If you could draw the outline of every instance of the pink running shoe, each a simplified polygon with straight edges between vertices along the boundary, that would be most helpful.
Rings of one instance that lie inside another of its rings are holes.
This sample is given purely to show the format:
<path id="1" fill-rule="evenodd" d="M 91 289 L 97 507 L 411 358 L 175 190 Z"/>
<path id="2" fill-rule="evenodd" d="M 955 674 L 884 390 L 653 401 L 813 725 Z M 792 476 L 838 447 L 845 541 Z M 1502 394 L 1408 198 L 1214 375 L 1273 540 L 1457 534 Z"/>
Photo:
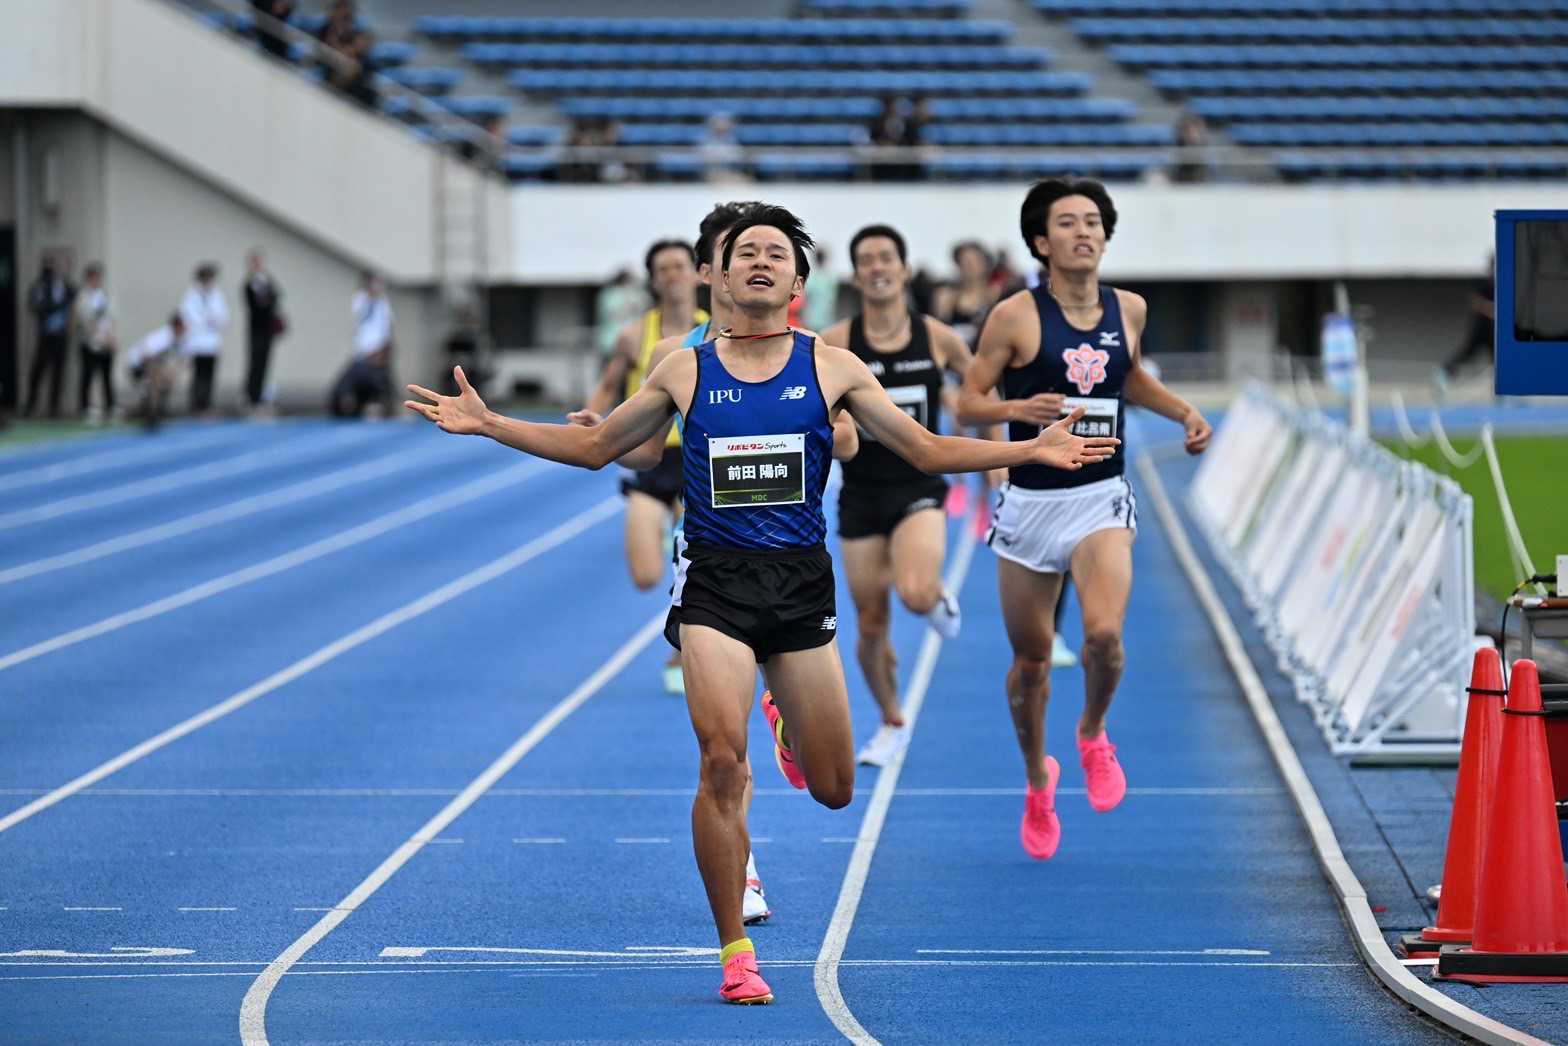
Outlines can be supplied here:
<path id="1" fill-rule="evenodd" d="M 1042 789 L 1026 788 L 1026 808 L 1021 827 L 1021 837 L 1024 848 L 1030 856 L 1045 861 L 1053 856 L 1060 842 L 1061 828 L 1055 809 L 1054 796 L 1060 773 L 1059 764 L 1054 757 L 1046 756 L 1045 763 L 1049 783 Z"/>
<path id="2" fill-rule="evenodd" d="M 965 477 L 960 477 L 960 481 L 951 484 L 945 502 L 945 508 L 948 516 L 953 519 L 961 519 L 967 510 L 967 501 L 969 488 L 967 482 L 963 481 Z"/>
<path id="3" fill-rule="evenodd" d="M 1102 732 L 1100 736 L 1092 740 L 1078 739 L 1078 745 L 1081 755 L 1081 764 L 1085 772 L 1087 794 L 1090 805 L 1096 812 L 1107 812 L 1118 805 L 1126 794 L 1126 779 L 1115 755 L 1116 747 L 1109 742 L 1107 733 Z"/>
<path id="4" fill-rule="evenodd" d="M 720 991 L 721 996 L 728 1002 L 745 1005 L 770 1003 L 774 997 L 769 987 L 760 976 L 754 951 L 737 951 L 724 965 L 724 978 Z"/>
<path id="5" fill-rule="evenodd" d="M 797 789 L 805 789 L 807 785 L 803 774 L 794 761 L 787 744 L 784 740 L 784 724 L 769 689 L 762 697 L 762 708 L 774 735 L 776 761 L 781 771 L 790 784 Z"/>

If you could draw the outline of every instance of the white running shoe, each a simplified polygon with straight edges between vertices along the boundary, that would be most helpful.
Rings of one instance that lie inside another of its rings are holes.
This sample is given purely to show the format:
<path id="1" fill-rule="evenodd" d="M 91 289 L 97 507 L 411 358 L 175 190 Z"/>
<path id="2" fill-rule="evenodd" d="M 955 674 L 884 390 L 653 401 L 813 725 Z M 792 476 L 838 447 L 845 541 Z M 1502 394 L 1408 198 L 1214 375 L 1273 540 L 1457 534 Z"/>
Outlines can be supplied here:
<path id="1" fill-rule="evenodd" d="M 944 640 L 952 640 L 958 636 L 961 626 L 961 617 L 959 605 L 955 596 L 944 585 L 941 598 L 936 606 L 927 614 L 927 618 L 932 626 Z"/>
<path id="2" fill-rule="evenodd" d="M 760 881 L 750 877 L 746 883 L 743 899 L 743 924 L 752 925 L 766 921 L 771 916 Z"/>
<path id="3" fill-rule="evenodd" d="M 908 726 L 895 726 L 883 723 L 873 737 L 862 749 L 856 760 L 861 764 L 882 767 L 887 765 L 908 746 L 910 739 Z"/>
<path id="4" fill-rule="evenodd" d="M 1053 667 L 1075 667 L 1078 663 L 1078 659 L 1075 653 L 1059 633 L 1054 636 L 1051 663 Z"/>

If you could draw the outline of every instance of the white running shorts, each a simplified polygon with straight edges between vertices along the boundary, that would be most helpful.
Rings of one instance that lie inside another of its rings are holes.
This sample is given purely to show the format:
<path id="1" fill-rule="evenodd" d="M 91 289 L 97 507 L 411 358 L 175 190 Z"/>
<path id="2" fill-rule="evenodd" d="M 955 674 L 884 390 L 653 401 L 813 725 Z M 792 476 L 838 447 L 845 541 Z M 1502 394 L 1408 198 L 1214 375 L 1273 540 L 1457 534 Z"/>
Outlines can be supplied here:
<path id="1" fill-rule="evenodd" d="M 1126 476 L 1116 476 L 1077 487 L 1045 490 L 1027 489 L 1004 483 L 1000 489 L 1000 497 L 986 541 L 996 554 L 1039 573 L 1067 573 L 1074 548 L 1088 535 L 1105 529 L 1126 529 L 1136 531 L 1136 501 Z"/>

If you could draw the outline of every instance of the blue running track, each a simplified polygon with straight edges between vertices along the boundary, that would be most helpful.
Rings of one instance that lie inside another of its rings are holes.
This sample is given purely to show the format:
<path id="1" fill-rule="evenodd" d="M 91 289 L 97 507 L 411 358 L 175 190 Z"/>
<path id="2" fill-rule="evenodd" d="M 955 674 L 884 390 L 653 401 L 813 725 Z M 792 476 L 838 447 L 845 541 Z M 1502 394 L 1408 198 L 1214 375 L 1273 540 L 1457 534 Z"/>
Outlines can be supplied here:
<path id="1" fill-rule="evenodd" d="M 636 594 L 625 574 L 615 476 L 573 470 L 415 424 L 190 425 L 0 454 L 0 1042 L 19 1043 L 870 1043 L 1429 1043 L 1454 1037 L 1383 991 L 1359 959 L 1297 815 L 1154 511 L 1141 513 L 1126 675 L 1109 721 L 1131 788 L 1115 812 L 1089 810 L 1071 738 L 1081 701 L 1081 672 L 1056 672 L 1049 747 L 1063 763 L 1063 844 L 1051 862 L 1029 860 L 1018 842 L 1024 780 L 1001 689 L 1008 661 L 991 554 L 952 525 L 950 565 L 963 570 L 964 634 L 944 646 L 907 612 L 894 615 L 902 678 L 919 718 L 903 765 L 862 772 L 851 808 L 828 812 L 782 781 L 760 712 L 753 717 L 754 850 L 774 917 L 752 933 L 775 1005 L 739 1008 L 721 1003 L 716 939 L 691 852 L 689 815 L 697 757 L 683 703 L 661 691 L 663 593 Z M 840 584 L 841 635 L 859 738 L 874 729 L 873 705 L 853 662 L 853 605 Z"/>

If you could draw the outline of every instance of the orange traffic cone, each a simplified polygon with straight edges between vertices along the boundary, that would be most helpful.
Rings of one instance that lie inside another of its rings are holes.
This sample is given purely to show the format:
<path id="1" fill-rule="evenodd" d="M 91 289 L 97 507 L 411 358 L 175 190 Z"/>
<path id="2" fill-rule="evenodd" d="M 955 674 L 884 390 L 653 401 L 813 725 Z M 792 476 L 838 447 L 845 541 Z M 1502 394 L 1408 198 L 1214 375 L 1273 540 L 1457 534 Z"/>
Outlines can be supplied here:
<path id="1" fill-rule="evenodd" d="M 1568 887 L 1564 881 L 1562 844 L 1557 824 L 1537 666 L 1532 660 L 1515 662 L 1503 724 L 1496 789 L 1487 832 L 1471 946 L 1443 945 L 1434 977 L 1470 983 L 1568 982 Z"/>
<path id="2" fill-rule="evenodd" d="M 1442 891 L 1436 925 L 1402 938 L 1400 949 L 1406 958 L 1436 957 L 1442 944 L 1470 943 L 1479 889 L 1487 823 L 1495 791 L 1504 697 L 1501 660 L 1497 649 L 1488 646 L 1475 651 L 1466 718 L 1442 879 Z"/>

